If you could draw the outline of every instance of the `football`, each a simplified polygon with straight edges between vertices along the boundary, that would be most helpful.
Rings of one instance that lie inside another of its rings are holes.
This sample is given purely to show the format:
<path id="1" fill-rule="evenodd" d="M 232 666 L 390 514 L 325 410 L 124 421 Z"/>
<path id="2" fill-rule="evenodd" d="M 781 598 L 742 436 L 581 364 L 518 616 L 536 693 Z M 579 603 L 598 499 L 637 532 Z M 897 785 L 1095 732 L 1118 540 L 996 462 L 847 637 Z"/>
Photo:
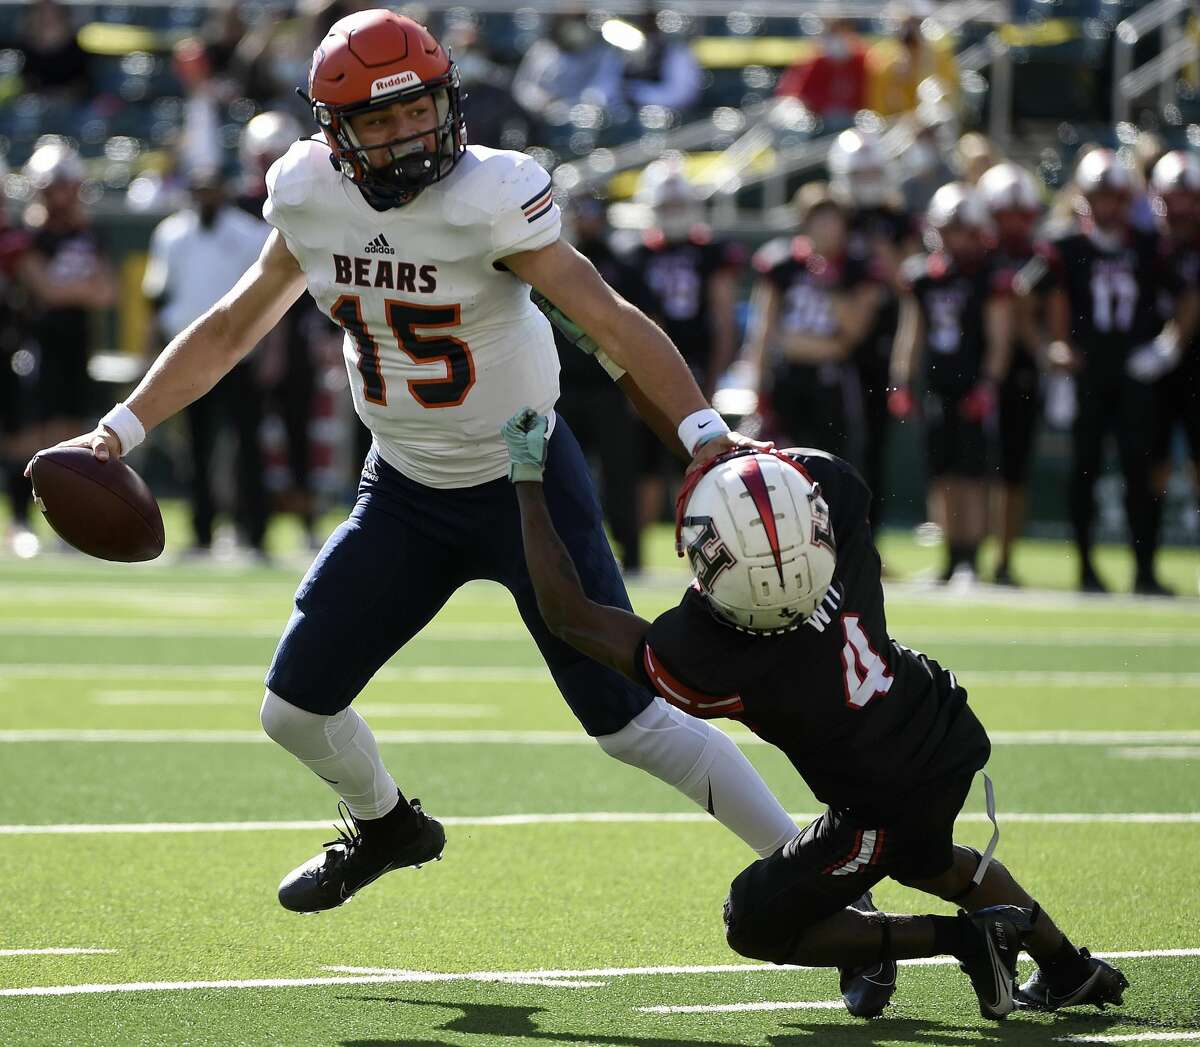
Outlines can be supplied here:
<path id="1" fill-rule="evenodd" d="M 99 461 L 87 447 L 64 447 L 42 451 L 32 460 L 31 477 L 36 503 L 58 535 L 71 546 L 89 555 L 110 561 L 136 562 L 154 559 L 163 551 L 165 539 L 164 526 L 159 506 L 147 485 L 135 471 L 118 459 Z"/>

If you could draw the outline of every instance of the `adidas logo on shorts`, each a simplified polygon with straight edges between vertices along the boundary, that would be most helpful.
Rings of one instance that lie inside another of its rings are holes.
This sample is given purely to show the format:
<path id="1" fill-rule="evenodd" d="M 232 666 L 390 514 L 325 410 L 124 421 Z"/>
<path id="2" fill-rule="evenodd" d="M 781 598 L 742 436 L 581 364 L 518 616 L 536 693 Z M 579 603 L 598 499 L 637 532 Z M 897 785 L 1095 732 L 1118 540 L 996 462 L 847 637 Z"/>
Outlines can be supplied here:
<path id="1" fill-rule="evenodd" d="M 365 246 L 364 253 L 372 254 L 378 254 L 395 255 L 395 251 L 390 245 L 383 234 L 379 234 Z"/>

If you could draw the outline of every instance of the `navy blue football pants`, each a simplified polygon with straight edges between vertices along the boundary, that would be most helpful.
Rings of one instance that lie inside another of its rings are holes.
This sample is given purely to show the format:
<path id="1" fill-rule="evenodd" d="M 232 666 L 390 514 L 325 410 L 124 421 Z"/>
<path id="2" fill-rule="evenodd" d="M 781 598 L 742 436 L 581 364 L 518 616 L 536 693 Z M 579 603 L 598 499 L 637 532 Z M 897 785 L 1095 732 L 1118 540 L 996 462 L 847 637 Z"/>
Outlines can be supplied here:
<path id="1" fill-rule="evenodd" d="M 266 686 L 287 702 L 311 713 L 333 715 L 350 705 L 380 667 L 428 623 L 457 588 L 469 580 L 489 579 L 507 586 L 561 693 L 590 736 L 616 733 L 651 702 L 653 695 L 552 636 L 541 617 L 524 557 L 518 505 L 513 487 L 506 477 L 467 489 L 433 489 L 414 482 L 387 464 L 372 450 L 365 463 L 356 504 L 349 518 L 330 536 L 297 590 L 294 610 L 267 675 Z M 603 527 L 602 515 L 585 460 L 565 421 L 559 415 L 549 445 L 543 485 L 551 517 L 572 558 L 587 595 L 600 603 L 632 609 Z"/>

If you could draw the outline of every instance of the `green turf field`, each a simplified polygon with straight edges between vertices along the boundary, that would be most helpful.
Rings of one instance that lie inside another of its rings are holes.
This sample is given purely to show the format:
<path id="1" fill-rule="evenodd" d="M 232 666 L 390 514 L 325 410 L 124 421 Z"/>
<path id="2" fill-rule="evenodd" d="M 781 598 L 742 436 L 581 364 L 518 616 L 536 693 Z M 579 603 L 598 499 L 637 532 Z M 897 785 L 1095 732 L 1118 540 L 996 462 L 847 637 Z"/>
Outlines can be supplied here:
<path id="1" fill-rule="evenodd" d="M 448 823 L 445 861 L 385 877 L 344 908 L 307 920 L 282 911 L 274 897 L 279 878 L 333 836 L 334 795 L 258 731 L 261 680 L 301 569 L 294 563 L 253 570 L 174 564 L 124 568 L 63 556 L 0 564 L 0 1044 L 518 1045 L 532 1042 L 711 1047 L 729 1045 L 1040 1044 L 1200 1039 L 1200 601 L 1083 600 L 1066 593 L 952 595 L 917 585 L 896 585 L 889 601 L 893 633 L 957 670 L 990 732 L 1003 835 L 999 853 L 1081 945 L 1112 954 L 1134 983 L 1124 1010 L 982 1022 L 965 978 L 946 961 L 905 966 L 890 1016 L 865 1024 L 845 1016 L 831 972 L 757 967 L 726 950 L 719 909 L 729 880 L 752 856 L 668 788 L 605 757 L 578 729 L 546 676 L 503 590 L 482 583 L 462 590 L 428 631 L 393 661 L 359 701 L 401 786 Z M 748 753 L 789 809 L 805 816 L 817 805 L 781 756 L 735 728 Z M 1028 579 L 1065 587 L 1074 567 L 1062 546 L 1031 544 L 1017 566 Z M 631 593 L 648 617 L 676 600 L 683 575 L 659 572 Z M 932 566 L 937 556 L 898 535 L 883 542 L 888 561 L 902 577 Z M 1200 555 L 1181 551 L 1166 558 L 1164 572 L 1178 589 L 1195 594 Z M 961 840 L 981 846 L 988 837 L 981 796 L 973 795 L 961 823 Z M 875 899 L 900 910 L 950 911 L 886 884 Z M 1128 584 L 1125 555 L 1112 550 L 1100 562 L 1113 584 Z M 666 565 L 666 535 L 657 535 L 654 561 Z"/>

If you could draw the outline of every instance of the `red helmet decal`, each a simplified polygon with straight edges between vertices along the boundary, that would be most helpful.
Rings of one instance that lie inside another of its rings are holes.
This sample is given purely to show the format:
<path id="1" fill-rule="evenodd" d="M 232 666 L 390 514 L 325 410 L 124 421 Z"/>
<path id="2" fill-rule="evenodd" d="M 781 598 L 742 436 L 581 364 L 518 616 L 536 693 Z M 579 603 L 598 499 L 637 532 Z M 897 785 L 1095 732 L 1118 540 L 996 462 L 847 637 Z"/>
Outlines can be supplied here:
<path id="1" fill-rule="evenodd" d="M 784 583 L 779 537 L 769 491 L 758 460 L 756 456 L 747 456 L 736 463 L 736 470 L 751 497 L 762 521 L 775 563 L 781 584 Z"/>

